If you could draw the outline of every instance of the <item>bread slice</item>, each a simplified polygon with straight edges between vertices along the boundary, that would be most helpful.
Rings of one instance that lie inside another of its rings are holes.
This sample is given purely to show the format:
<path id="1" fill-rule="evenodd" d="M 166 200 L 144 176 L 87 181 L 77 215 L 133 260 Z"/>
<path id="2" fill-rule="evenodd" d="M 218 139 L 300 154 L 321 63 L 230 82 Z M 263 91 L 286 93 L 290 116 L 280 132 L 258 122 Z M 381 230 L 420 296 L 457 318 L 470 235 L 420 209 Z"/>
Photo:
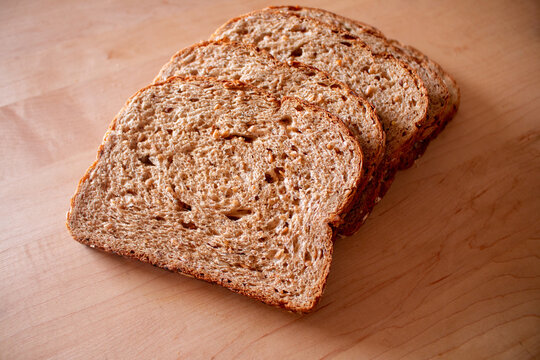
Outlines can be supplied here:
<path id="1" fill-rule="evenodd" d="M 338 116 L 349 128 L 360 144 L 363 155 L 364 179 L 369 179 L 384 156 L 385 136 L 380 123 L 371 105 L 366 101 L 359 97 L 347 86 L 315 68 L 301 63 L 295 62 L 289 65 L 278 61 L 268 53 L 249 45 L 224 41 L 210 42 L 206 41 L 186 48 L 178 52 L 161 70 L 155 81 L 162 81 L 172 76 L 187 76 L 192 75 L 207 76 L 223 79 L 235 79 L 264 89 L 270 92 L 279 99 L 285 96 L 294 96 L 312 103 Z"/>
<path id="2" fill-rule="evenodd" d="M 231 20 L 221 27 L 212 35 L 213 39 L 228 39 L 252 44 L 269 52 L 279 60 L 284 61 L 298 60 L 327 72 L 333 77 L 345 83 L 358 93 L 363 94 L 374 106 L 386 133 L 386 148 L 378 178 L 374 178 L 370 189 L 377 189 L 380 181 L 391 181 L 397 168 L 406 156 L 421 133 L 420 129 L 425 125 L 428 102 L 427 92 L 422 82 L 415 72 L 402 62 L 389 55 L 374 55 L 366 44 L 360 41 L 357 37 L 314 19 L 284 12 L 263 10 L 254 12 Z M 358 203 L 345 219 L 345 224 L 339 230 L 349 235 L 358 229 L 372 205 L 364 201 Z M 372 194 L 363 194 L 364 198 L 377 198 Z"/>
<path id="3" fill-rule="evenodd" d="M 422 53 L 418 50 L 411 46 L 404 45 L 395 40 L 388 40 L 397 47 L 399 47 L 422 65 L 422 67 L 431 69 L 441 77 L 449 93 L 449 98 L 447 105 L 436 119 L 437 120 L 430 128 L 428 133 L 421 142 L 415 144 L 414 150 L 409 158 L 404 160 L 400 168 L 402 169 L 410 167 L 416 159 L 423 155 L 431 141 L 436 138 L 453 118 L 458 110 L 460 102 L 460 90 L 456 81 L 437 63 Z"/>
<path id="4" fill-rule="evenodd" d="M 350 205 L 361 176 L 362 158 L 360 147 L 349 131 L 336 117 L 304 101 L 290 97 L 277 100 L 264 91 L 241 83 L 204 78 L 174 78 L 146 87 L 132 97 L 113 121 L 99 149 L 97 159 L 81 180 L 72 201 L 67 220 L 68 229 L 76 240 L 91 247 L 139 260 L 215 283 L 270 304 L 301 312 L 312 310 L 321 295 L 331 263 L 333 227 Z"/>
<path id="5" fill-rule="evenodd" d="M 398 43 L 389 41 L 376 29 L 363 23 L 358 22 L 321 9 L 296 6 L 276 6 L 267 8 L 268 11 L 277 10 L 314 18 L 345 30 L 354 35 L 367 44 L 375 54 L 382 54 L 387 53 L 402 61 L 416 71 L 426 87 L 429 99 L 429 105 L 427 111 L 427 120 L 422 129 L 422 132 L 409 156 L 403 162 L 403 164 L 412 164 L 417 157 L 421 155 L 419 151 L 431 135 L 439 126 L 443 113 L 448 105 L 449 99 L 449 92 L 445 83 L 441 77 L 437 68 L 424 57 L 420 58 L 414 52 Z"/>

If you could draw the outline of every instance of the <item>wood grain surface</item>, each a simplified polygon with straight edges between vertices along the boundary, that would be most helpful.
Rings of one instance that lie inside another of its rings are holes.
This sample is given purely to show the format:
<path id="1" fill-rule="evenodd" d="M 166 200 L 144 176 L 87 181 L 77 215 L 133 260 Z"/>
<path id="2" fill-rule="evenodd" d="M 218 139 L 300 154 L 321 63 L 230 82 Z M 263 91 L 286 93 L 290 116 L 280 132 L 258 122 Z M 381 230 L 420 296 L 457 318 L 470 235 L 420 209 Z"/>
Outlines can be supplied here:
<path id="1" fill-rule="evenodd" d="M 72 240 L 65 227 L 65 214 L 78 180 L 92 161 L 108 124 L 129 96 L 151 81 L 161 67 L 178 49 L 207 38 L 214 29 L 231 17 L 278 2 L 236 0 L 226 1 L 70 1 L 64 0 L 10 1 L 0 4 L 0 156 L 0 359 L 82 358 L 106 359 L 212 359 L 531 359 L 540 357 L 540 5 L 538 1 L 389 1 L 315 0 L 304 4 L 328 9 L 375 25 L 388 35 L 421 49 L 454 75 L 462 89 L 462 104 L 457 116 L 414 167 L 399 174 L 392 188 L 358 234 L 336 241 L 334 261 L 325 294 L 316 312 L 303 316 L 275 309 L 222 288 L 133 261 L 94 251 Z"/>

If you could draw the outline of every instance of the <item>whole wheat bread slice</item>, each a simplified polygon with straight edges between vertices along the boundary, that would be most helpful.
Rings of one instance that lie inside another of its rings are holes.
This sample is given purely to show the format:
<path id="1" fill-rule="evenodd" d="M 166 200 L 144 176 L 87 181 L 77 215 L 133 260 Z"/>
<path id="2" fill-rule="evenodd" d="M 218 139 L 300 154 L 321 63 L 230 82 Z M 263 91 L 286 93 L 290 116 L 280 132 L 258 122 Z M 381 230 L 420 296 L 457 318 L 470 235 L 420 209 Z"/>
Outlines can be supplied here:
<path id="1" fill-rule="evenodd" d="M 427 112 L 427 120 L 422 129 L 422 132 L 408 158 L 404 159 L 403 164 L 411 164 L 419 156 L 424 144 L 428 142 L 431 135 L 440 125 L 445 110 L 449 105 L 450 97 L 448 89 L 442 78 L 443 74 L 425 57 L 420 58 L 409 49 L 394 41 L 390 41 L 385 37 L 376 29 L 363 23 L 334 14 L 325 10 L 314 8 L 295 6 L 276 6 L 265 9 L 271 11 L 276 10 L 298 14 L 304 16 L 311 17 L 340 28 L 356 36 L 368 45 L 375 54 L 382 54 L 387 53 L 402 61 L 414 69 L 422 80 L 427 90 L 429 98 L 429 106 Z"/>
<path id="2" fill-rule="evenodd" d="M 228 39 L 252 44 L 269 52 L 279 60 L 284 61 L 298 60 L 327 72 L 333 77 L 347 84 L 356 92 L 365 96 L 374 106 L 386 133 L 386 151 L 377 177 L 372 179 L 373 184 L 367 186 L 372 191 L 377 191 L 380 181 L 391 181 L 398 167 L 421 134 L 421 128 L 425 125 L 428 102 L 427 92 L 419 76 L 402 62 L 389 55 L 381 55 L 373 54 L 367 45 L 355 36 L 317 20 L 279 11 L 264 10 L 254 12 L 231 20 L 218 29 L 212 36 L 213 39 Z M 339 230 L 347 235 L 356 231 L 362 223 L 374 204 L 370 199 L 375 199 L 378 195 L 364 192 L 362 201 L 358 202 L 345 219 L 345 223 Z"/>
<path id="3" fill-rule="evenodd" d="M 349 128 L 360 144 L 363 155 L 364 179 L 369 179 L 379 164 L 384 154 L 385 136 L 380 123 L 371 105 L 366 101 L 359 97 L 347 86 L 315 68 L 301 63 L 295 62 L 289 65 L 278 61 L 268 53 L 249 45 L 224 41 L 207 41 L 187 47 L 173 56 L 169 62 L 161 70 L 155 81 L 162 81 L 172 76 L 187 76 L 191 75 L 206 76 L 222 79 L 235 79 L 254 86 L 260 87 L 270 92 L 279 99 L 285 96 L 294 96 L 312 103 L 338 116 Z"/>
<path id="4" fill-rule="evenodd" d="M 339 223 L 342 214 L 350 205 L 361 176 L 362 159 L 360 147 L 347 128 L 333 115 L 299 99 L 286 97 L 280 102 L 264 91 L 241 83 L 204 78 L 174 78 L 142 89 L 130 99 L 111 124 L 99 149 L 97 159 L 81 180 L 72 201 L 67 220 L 68 228 L 75 239 L 91 247 L 139 260 L 215 283 L 270 304 L 304 312 L 312 309 L 322 293 L 330 266 L 332 253 L 333 224 Z"/>
<path id="5" fill-rule="evenodd" d="M 437 137 L 446 126 L 453 118 L 457 112 L 460 104 L 460 89 L 454 78 L 442 68 L 439 64 L 428 57 L 412 46 L 403 45 L 395 40 L 388 40 L 395 45 L 399 46 L 412 56 L 425 67 L 433 69 L 437 72 L 444 82 L 449 92 L 449 99 L 448 104 L 442 112 L 438 119 L 437 123 L 433 130 L 426 139 L 426 140 L 421 143 L 416 152 L 417 157 L 421 156 L 425 151 L 431 140 Z M 405 164 L 405 168 L 413 164 Z"/>

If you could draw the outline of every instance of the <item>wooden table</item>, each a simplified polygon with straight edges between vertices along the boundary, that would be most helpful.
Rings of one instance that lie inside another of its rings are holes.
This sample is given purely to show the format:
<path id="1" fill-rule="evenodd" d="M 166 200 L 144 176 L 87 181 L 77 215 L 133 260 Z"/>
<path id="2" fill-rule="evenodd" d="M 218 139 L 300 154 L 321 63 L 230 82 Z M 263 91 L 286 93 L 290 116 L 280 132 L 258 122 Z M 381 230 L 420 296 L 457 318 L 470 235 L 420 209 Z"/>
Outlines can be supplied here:
<path id="1" fill-rule="evenodd" d="M 153 79 L 159 69 L 176 50 L 203 39 L 228 18 L 271 4 L 265 1 L 113 1 L 10 1 L 0 5 L 0 122 L 0 225 L 0 359 L 66 358 L 255 359 L 265 358 L 414 359 L 531 359 L 540 355 L 540 134 L 540 7 L 536 1 L 312 1 L 308 3 L 371 23 L 391 36 L 422 49 L 455 76 L 462 89 L 462 104 L 457 116 L 413 168 L 399 174 L 392 188 L 363 228 L 354 237 L 337 240 L 333 265 L 325 294 L 316 312 L 303 317 L 262 304 L 219 287 L 84 247 L 71 239 L 64 224 L 69 201 L 78 180 L 92 160 L 108 124 L 129 96 Z"/>

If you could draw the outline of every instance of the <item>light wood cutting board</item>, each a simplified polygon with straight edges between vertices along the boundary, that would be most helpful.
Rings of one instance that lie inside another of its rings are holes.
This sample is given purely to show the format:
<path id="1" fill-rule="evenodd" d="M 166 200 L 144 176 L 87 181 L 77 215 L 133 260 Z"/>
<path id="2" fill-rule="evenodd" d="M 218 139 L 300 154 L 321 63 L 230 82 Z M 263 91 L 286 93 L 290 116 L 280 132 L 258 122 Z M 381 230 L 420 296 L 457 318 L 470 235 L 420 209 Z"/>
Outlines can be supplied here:
<path id="1" fill-rule="evenodd" d="M 73 241 L 64 227 L 65 215 L 77 182 L 91 162 L 108 124 L 129 96 L 151 81 L 163 63 L 180 48 L 205 39 L 228 18 L 275 3 L 264 1 L 85 1 L 46 0 L 40 1 L 3 1 L 0 7 L 0 162 L 0 359 L 75 358 L 299 359 L 532 359 L 540 355 L 540 7 L 536 1 L 379 1 L 315 0 L 304 4 L 328 9 L 372 24 L 390 36 L 417 47 L 436 60 L 457 79 L 462 91 L 462 104 L 457 116 L 414 167 L 399 174 L 392 188 L 358 234 L 336 241 L 334 262 L 323 299 L 315 312 L 304 317 L 273 308 L 218 287 L 129 260 L 96 252 Z"/>

